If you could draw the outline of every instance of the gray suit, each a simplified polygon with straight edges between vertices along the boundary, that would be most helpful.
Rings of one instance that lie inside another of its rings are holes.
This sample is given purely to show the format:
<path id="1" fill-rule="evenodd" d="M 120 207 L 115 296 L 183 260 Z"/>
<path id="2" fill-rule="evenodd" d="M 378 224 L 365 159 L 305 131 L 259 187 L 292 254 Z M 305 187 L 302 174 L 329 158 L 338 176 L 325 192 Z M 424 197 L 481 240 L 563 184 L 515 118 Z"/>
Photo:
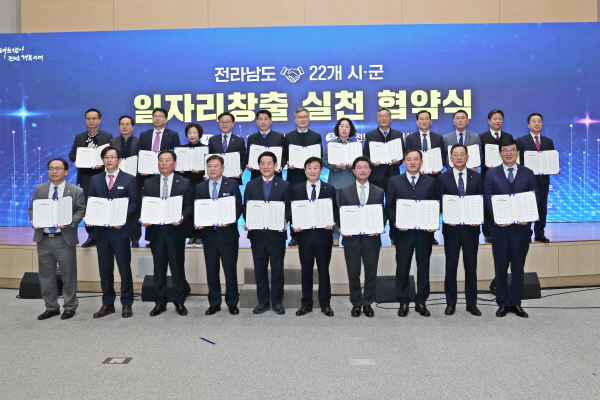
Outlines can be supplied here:
<path id="1" fill-rule="evenodd" d="M 60 307 L 58 303 L 58 290 L 56 281 L 57 269 L 57 262 L 62 274 L 64 306 L 65 310 L 75 310 L 79 304 L 76 296 L 77 284 L 77 270 L 76 247 L 78 243 L 77 226 L 84 217 L 86 206 L 83 189 L 66 182 L 62 197 L 73 196 L 73 220 L 71 225 L 61 229 L 60 235 L 52 237 L 44 234 L 42 228 L 35 230 L 33 240 L 37 245 L 39 277 L 42 294 L 47 310 L 52 311 L 59 311 Z M 33 199 L 48 199 L 51 181 L 37 185 L 34 192 Z M 29 207 L 30 220 L 33 220 L 33 200 Z"/>
<path id="2" fill-rule="evenodd" d="M 463 139 L 463 145 L 468 146 L 475 144 L 479 145 L 480 155 L 481 159 L 483 159 L 483 147 L 479 135 L 470 131 L 466 130 Z M 443 136 L 444 144 L 447 148 L 448 146 L 452 146 L 459 143 L 459 138 L 456 130 Z M 444 164 L 447 168 L 449 165 L 448 159 L 445 159 Z M 450 153 L 448 150 L 448 157 L 450 157 Z"/>
<path id="3" fill-rule="evenodd" d="M 139 138 L 133 135 L 130 136 L 131 144 L 131 156 L 139 155 L 138 154 L 138 146 Z M 122 136 L 120 134 L 119 136 L 112 138 L 109 142 L 110 146 L 114 147 L 119 150 L 120 153 L 122 151 L 121 146 L 121 140 Z"/>

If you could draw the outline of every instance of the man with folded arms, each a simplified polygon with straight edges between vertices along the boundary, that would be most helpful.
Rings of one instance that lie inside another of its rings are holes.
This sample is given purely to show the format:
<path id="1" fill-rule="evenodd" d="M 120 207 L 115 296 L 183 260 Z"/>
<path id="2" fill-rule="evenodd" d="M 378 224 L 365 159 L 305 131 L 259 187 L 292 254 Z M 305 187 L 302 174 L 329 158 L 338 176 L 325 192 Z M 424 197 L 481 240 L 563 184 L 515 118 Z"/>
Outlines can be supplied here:
<path id="1" fill-rule="evenodd" d="M 319 281 L 318 297 L 321 310 L 326 316 L 333 316 L 335 312 L 330 308 L 331 290 L 329 268 L 332 252 L 333 239 L 331 232 L 333 225 L 329 225 L 324 228 L 308 229 L 304 230 L 293 226 L 294 222 L 292 219 L 292 227 L 297 233 L 297 237 L 302 275 L 302 307 L 295 313 L 298 317 L 312 311 L 313 303 L 313 272 L 315 260 L 317 265 Z M 323 161 L 316 157 L 311 157 L 306 160 L 304 165 L 307 182 L 294 186 L 293 201 L 304 200 L 331 199 L 334 223 L 339 220 L 339 210 L 337 206 L 335 187 L 320 180 L 323 165 Z"/>

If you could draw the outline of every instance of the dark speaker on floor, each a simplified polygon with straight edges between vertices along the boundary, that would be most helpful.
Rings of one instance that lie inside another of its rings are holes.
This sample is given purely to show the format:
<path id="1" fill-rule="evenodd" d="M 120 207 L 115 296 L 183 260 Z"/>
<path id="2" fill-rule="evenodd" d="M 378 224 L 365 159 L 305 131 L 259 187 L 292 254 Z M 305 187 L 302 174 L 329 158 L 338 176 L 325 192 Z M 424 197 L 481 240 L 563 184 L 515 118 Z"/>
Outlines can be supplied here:
<path id="1" fill-rule="evenodd" d="M 153 275 L 146 275 L 144 278 L 142 287 L 141 300 L 154 302 L 156 299 L 156 294 L 154 284 L 154 279 Z M 171 276 L 167 276 L 167 281 L 166 294 L 168 302 L 173 302 L 174 296 L 174 291 L 173 284 Z M 191 293 L 191 289 L 190 284 L 186 282 L 186 299 Z"/>
<path id="2" fill-rule="evenodd" d="M 524 276 L 523 299 L 537 299 L 541 298 L 541 291 L 540 282 L 538 276 L 536 272 L 526 272 Z M 494 278 L 490 285 L 490 292 L 496 296 L 496 279 Z M 512 274 L 509 273 L 507 278 L 509 294 L 511 289 Z"/>
<path id="3" fill-rule="evenodd" d="M 32 299 L 38 299 L 42 298 L 40 282 L 38 273 L 26 272 L 23 277 L 20 283 L 19 290 L 19 298 Z M 62 297 L 62 292 L 63 284 L 61 274 L 57 274 L 57 279 L 58 295 Z"/>
<path id="4" fill-rule="evenodd" d="M 376 281 L 376 303 L 389 303 L 398 302 L 396 295 L 396 276 L 377 276 Z M 415 295 L 415 280 L 413 275 L 409 275 L 409 291 L 410 301 L 414 303 Z"/>

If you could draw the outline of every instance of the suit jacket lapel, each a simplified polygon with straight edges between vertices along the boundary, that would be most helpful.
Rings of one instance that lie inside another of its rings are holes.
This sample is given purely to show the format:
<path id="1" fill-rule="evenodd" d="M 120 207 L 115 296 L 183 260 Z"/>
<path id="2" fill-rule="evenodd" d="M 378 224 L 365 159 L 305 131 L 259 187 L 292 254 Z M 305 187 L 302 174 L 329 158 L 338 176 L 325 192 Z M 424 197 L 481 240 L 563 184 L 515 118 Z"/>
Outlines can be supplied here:
<path id="1" fill-rule="evenodd" d="M 360 201 L 358 195 L 356 183 L 356 180 L 350 189 L 350 194 L 352 202 L 353 203 L 357 205 L 360 205 Z"/>
<path id="2" fill-rule="evenodd" d="M 173 182 L 171 187 L 170 196 L 175 196 L 179 194 L 180 182 L 180 178 L 176 178 L 178 177 L 175 175 L 173 177 Z"/>

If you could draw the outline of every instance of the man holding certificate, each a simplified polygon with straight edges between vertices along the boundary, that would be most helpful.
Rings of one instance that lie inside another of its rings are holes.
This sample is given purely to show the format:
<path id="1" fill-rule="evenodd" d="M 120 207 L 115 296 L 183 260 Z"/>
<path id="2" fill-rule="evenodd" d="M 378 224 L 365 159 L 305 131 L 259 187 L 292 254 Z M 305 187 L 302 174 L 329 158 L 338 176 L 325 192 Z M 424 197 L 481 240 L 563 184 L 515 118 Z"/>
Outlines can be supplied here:
<path id="1" fill-rule="evenodd" d="M 446 259 L 445 292 L 447 306 L 445 310 L 445 315 L 453 315 L 456 309 L 457 297 L 457 272 L 460 252 L 462 247 L 465 275 L 465 284 L 466 310 L 476 316 L 481 316 L 481 312 L 477 307 L 477 259 L 480 229 L 479 223 L 468 224 L 459 222 L 461 215 L 452 216 L 457 218 L 448 219 L 459 223 L 448 223 L 445 217 L 442 230 L 444 237 L 444 247 Z M 480 206 L 479 214 L 483 223 L 483 184 L 480 174 L 466 167 L 469 157 L 466 145 L 462 144 L 456 144 L 451 147 L 450 158 L 454 167 L 441 174 L 437 180 L 437 188 L 439 196 L 455 197 L 455 201 L 466 196 L 472 196 L 471 199 L 478 200 L 475 196 L 479 196 L 479 202 L 465 203 L 463 215 L 476 214 L 476 210 L 467 210 L 469 206 Z M 450 205 L 458 204 L 455 202 L 443 209 L 444 218 L 447 213 L 461 214 L 460 207 L 454 207 L 450 210 Z"/>
<path id="2" fill-rule="evenodd" d="M 260 170 L 252 167 L 250 164 L 252 145 L 266 147 L 281 147 L 282 156 L 279 165 L 279 170 L 274 174 L 282 179 L 282 168 L 286 165 L 287 161 L 288 146 L 284 135 L 271 129 L 272 121 L 272 115 L 270 111 L 262 109 L 256 112 L 256 121 L 259 131 L 248 136 L 247 138 L 248 168 L 251 172 L 251 179 L 254 179 L 260 176 Z"/>
<path id="3" fill-rule="evenodd" d="M 456 128 L 456 130 L 443 136 L 444 144 L 446 148 L 458 144 L 468 146 L 478 145 L 479 155 L 479 160 L 481 160 L 482 152 L 483 151 L 480 138 L 478 134 L 467 130 L 469 119 L 467 112 L 464 110 L 457 110 L 453 116 L 453 122 Z M 449 165 L 448 160 L 444 158 L 444 164 L 448 169 Z M 478 167 L 473 167 L 472 170 L 476 171 Z"/>
<path id="4" fill-rule="evenodd" d="M 430 111 L 423 110 L 418 112 L 416 115 L 416 122 L 419 129 L 418 131 L 412 133 L 406 137 L 406 149 L 416 149 L 425 152 L 436 148 L 440 148 L 441 160 L 436 160 L 439 169 L 439 161 L 444 162 L 446 159 L 447 150 L 445 145 L 443 136 L 439 134 L 429 131 L 432 123 Z M 435 178 L 440 172 L 443 167 L 443 164 L 441 169 L 431 171 L 430 176 Z"/>
<path id="5" fill-rule="evenodd" d="M 331 290 L 329 268 L 332 252 L 332 246 L 333 238 L 331 234 L 332 229 L 339 217 L 339 210 L 337 206 L 335 187 L 320 180 L 323 165 L 323 161 L 316 157 L 311 157 L 306 160 L 304 165 L 307 182 L 295 186 L 293 191 L 292 214 L 292 227 L 297 233 L 297 237 L 302 275 L 302 307 L 295 313 L 298 317 L 312 311 L 313 303 L 313 272 L 315 260 L 317 265 L 319 281 L 319 289 L 318 294 L 321 311 L 327 316 L 334 316 L 333 311 L 330 306 Z"/>
<path id="6" fill-rule="evenodd" d="M 404 162 L 406 173 L 395 177 L 390 180 L 386 197 L 386 209 L 390 224 L 390 237 L 395 241 L 397 266 L 396 273 L 396 286 L 397 298 L 400 304 L 398 316 L 406 317 L 409 311 L 409 275 L 413 253 L 415 253 L 417 268 L 417 290 L 415 298 L 415 310 L 427 318 L 430 314 L 426 307 L 426 302 L 430 293 L 429 271 L 433 237 L 436 229 L 417 229 L 397 228 L 402 225 L 398 222 L 406 215 L 397 209 L 397 201 L 401 199 L 412 200 L 438 200 L 434 177 L 420 173 L 423 162 L 421 150 L 409 149 L 404 153 Z M 438 213 L 431 215 L 435 224 L 435 218 L 439 227 L 439 204 Z"/>
<path id="7" fill-rule="evenodd" d="M 101 156 L 105 169 L 105 173 L 95 175 L 90 182 L 89 196 L 104 199 L 128 198 L 126 213 L 119 213 L 126 218 L 126 223 L 122 225 L 111 226 L 111 221 L 101 221 L 118 213 L 103 213 L 105 215 L 91 215 L 93 199 L 90 199 L 85 219 L 86 225 L 92 227 L 92 236 L 96 242 L 98 262 L 102 291 L 102 308 L 92 316 L 98 319 L 115 312 L 114 304 L 116 297 L 114 286 L 114 262 L 116 258 L 121 280 L 121 291 L 122 317 L 127 318 L 132 316 L 132 306 L 134 299 L 134 293 L 131 266 L 131 249 L 129 244 L 132 228 L 135 224 L 139 224 L 135 219 L 138 195 L 137 190 L 137 183 L 135 177 L 120 170 L 119 166 L 121 159 L 120 151 L 110 146 L 102 149 Z M 99 219 L 98 225 L 90 224 L 90 219 Z M 98 208 L 96 213 L 101 213 L 106 208 Z M 113 207 L 117 202 L 112 202 Z"/>
<path id="8" fill-rule="evenodd" d="M 68 171 L 68 163 L 62 159 L 52 159 L 47 165 L 50 182 L 37 185 L 34 191 L 33 200 L 29 207 L 29 216 L 35 231 L 33 239 L 37 244 L 39 275 L 42 296 L 45 302 L 46 310 L 38 316 L 38 320 L 44 320 L 60 314 L 60 306 L 58 302 L 57 269 L 57 263 L 60 268 L 63 286 L 64 311 L 60 319 L 69 319 L 74 316 L 78 305 L 78 300 L 76 295 L 77 287 L 77 267 L 76 246 L 78 242 L 77 227 L 85 213 L 86 205 L 83 189 L 73 185 L 65 181 Z M 53 219 L 52 207 L 59 199 L 71 197 L 65 204 L 71 203 L 69 209 L 60 210 L 56 215 L 62 218 Z M 43 210 L 38 209 L 38 200 L 51 200 L 42 204 Z"/>
<path id="9" fill-rule="evenodd" d="M 525 318 L 529 316 L 520 305 L 523 293 L 524 266 L 531 239 L 530 222 L 511 223 L 495 224 L 491 226 L 492 243 L 496 280 L 496 301 L 499 307 L 496 313 L 496 317 L 505 317 L 507 312 L 513 312 L 519 316 Z M 536 191 L 537 187 L 534 174 L 530 169 L 516 163 L 519 156 L 517 142 L 513 141 L 500 144 L 500 153 L 503 164 L 488 171 L 484 182 L 485 206 L 489 215 L 493 215 L 495 220 L 505 219 L 503 215 L 494 215 L 491 196 Z M 508 292 L 507 273 L 510 264 L 512 274 L 511 293 Z"/>
<path id="10" fill-rule="evenodd" d="M 268 151 L 261 154 L 258 159 L 261 176 L 248 182 L 245 190 L 244 217 L 251 245 L 257 289 L 258 306 L 253 310 L 253 314 L 260 314 L 271 309 L 271 304 L 275 313 L 284 315 L 285 311 L 282 305 L 284 288 L 284 261 L 287 235 L 286 230 L 287 221 L 291 220 L 289 183 L 274 175 L 278 167 L 278 161 L 276 155 Z M 268 272 L 269 262 L 271 267 L 271 287 L 269 287 Z"/>
<path id="11" fill-rule="evenodd" d="M 238 152 L 240 160 L 240 168 L 239 175 L 231 176 L 239 183 L 237 184 L 242 185 L 242 180 L 241 175 L 247 164 L 247 153 L 245 143 L 243 138 L 232 133 L 233 129 L 235 126 L 235 118 L 233 114 L 228 112 L 223 112 L 217 117 L 221 134 L 212 136 L 209 140 L 208 145 L 209 154 L 214 154 L 233 153 Z"/>
<path id="12" fill-rule="evenodd" d="M 221 310 L 221 286 L 219 274 L 221 261 L 222 262 L 226 283 L 225 301 L 229 309 L 230 314 L 235 315 L 239 314 L 238 304 L 239 300 L 239 295 L 237 279 L 237 263 L 239 247 L 239 234 L 237 226 L 237 222 L 242 213 L 242 198 L 237 181 L 223 176 L 224 168 L 224 158 L 218 155 L 213 155 L 207 158 L 207 174 L 209 179 L 199 184 L 196 188 L 194 198 L 216 202 L 223 198 L 234 200 L 228 204 L 223 201 L 223 208 L 218 207 L 218 213 L 204 212 L 197 208 L 195 214 L 195 228 L 201 235 L 204 245 L 204 254 L 209 291 L 208 295 L 209 307 L 205 314 L 212 315 Z M 216 213 L 220 220 L 213 221 Z M 196 201 L 196 208 L 200 205 L 200 201 Z"/>
<path id="13" fill-rule="evenodd" d="M 150 178 L 146 181 L 142 190 L 142 196 L 165 199 L 181 196 L 181 208 L 169 211 L 172 216 L 175 211 L 182 217 L 175 222 L 153 224 L 146 221 L 156 215 L 156 212 L 149 212 L 142 207 L 140 222 L 146 227 L 146 240 L 150 241 L 150 247 L 152 252 L 154 267 L 154 283 L 156 295 L 156 305 L 150 313 L 150 316 L 156 316 L 166 311 L 166 305 L 167 301 L 166 292 L 167 268 L 170 268 L 174 287 L 174 302 L 177 313 L 184 316 L 188 313 L 184 304 L 188 285 L 186 280 L 184 267 L 185 259 L 185 239 L 190 236 L 189 225 L 183 222 L 191 217 L 193 212 L 193 194 L 189 180 L 174 174 L 176 167 L 176 153 L 171 150 L 162 150 L 158 156 L 158 166 L 160 174 Z"/>

